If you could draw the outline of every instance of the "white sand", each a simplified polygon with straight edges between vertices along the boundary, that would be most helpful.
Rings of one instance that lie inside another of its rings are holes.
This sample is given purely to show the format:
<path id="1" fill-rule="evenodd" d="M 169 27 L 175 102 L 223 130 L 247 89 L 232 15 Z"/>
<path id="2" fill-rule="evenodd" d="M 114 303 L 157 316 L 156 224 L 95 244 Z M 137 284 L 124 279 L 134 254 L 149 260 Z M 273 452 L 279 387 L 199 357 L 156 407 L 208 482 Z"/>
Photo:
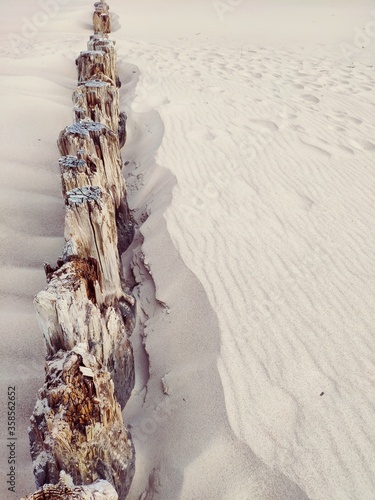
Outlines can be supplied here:
<path id="1" fill-rule="evenodd" d="M 110 0 L 111 9 L 120 18 L 116 38 L 122 79 L 122 108 L 128 112 L 128 143 L 123 152 L 131 205 L 142 225 L 123 261 L 132 262 L 139 305 L 139 324 L 132 337 L 137 357 L 137 385 L 123 417 L 131 425 L 137 453 L 137 471 L 129 498 L 172 500 L 220 499 L 372 499 L 375 491 L 375 438 L 373 384 L 375 379 L 373 314 L 374 270 L 374 164 L 375 141 L 374 97 L 375 17 L 372 1 L 333 1 L 233 2 L 220 19 L 217 2 L 186 2 Z M 71 121 L 71 93 L 76 83 L 74 60 L 89 36 L 92 5 L 87 0 L 69 1 L 16 54 L 6 34 L 16 31 L 20 8 L 29 19 L 40 9 L 35 1 L 17 0 L 2 18 L 0 60 L 2 117 L 1 250 L 2 334 L 1 393 L 3 399 L 7 385 L 17 385 L 18 400 L 17 497 L 33 490 L 32 468 L 28 454 L 27 422 L 43 379 L 44 346 L 31 305 L 33 294 L 43 287 L 42 261 L 55 262 L 62 248 L 63 214 L 55 143 L 59 131 Z M 359 50 L 357 26 L 371 34 Z M 5 414 L 1 413 L 2 445 L 5 450 Z M 15 498 L 4 489 L 4 480 L 0 486 L 0 498 Z M 6 453 L 1 453 L 1 469 L 6 471 Z M 146 350 L 140 344 L 144 334 Z"/>

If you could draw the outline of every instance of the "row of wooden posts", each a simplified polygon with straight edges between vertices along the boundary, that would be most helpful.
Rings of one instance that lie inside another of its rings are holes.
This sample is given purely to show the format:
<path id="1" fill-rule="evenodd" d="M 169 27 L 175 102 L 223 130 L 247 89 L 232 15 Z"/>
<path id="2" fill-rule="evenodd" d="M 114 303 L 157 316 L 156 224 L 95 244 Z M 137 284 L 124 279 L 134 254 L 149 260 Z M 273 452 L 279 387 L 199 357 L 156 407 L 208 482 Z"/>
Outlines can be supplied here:
<path id="1" fill-rule="evenodd" d="M 35 307 L 47 348 L 44 386 L 40 389 L 30 425 L 30 441 L 37 491 L 26 499 L 71 498 L 126 499 L 135 470 L 135 454 L 130 435 L 123 422 L 122 412 L 134 385 L 134 359 L 129 337 L 133 324 L 134 298 L 128 293 L 122 272 L 121 255 L 130 243 L 134 232 L 133 223 L 127 202 L 120 150 L 126 140 L 126 115 L 119 112 L 119 81 L 115 43 L 107 37 L 111 30 L 109 8 L 105 0 L 95 3 L 93 19 L 94 34 L 90 38 L 87 49 L 77 59 L 78 85 L 73 95 L 74 123 L 63 130 L 58 139 L 58 146 L 62 156 L 59 162 L 65 206 L 64 248 L 56 266 L 45 264 L 47 287 L 35 297 Z"/>

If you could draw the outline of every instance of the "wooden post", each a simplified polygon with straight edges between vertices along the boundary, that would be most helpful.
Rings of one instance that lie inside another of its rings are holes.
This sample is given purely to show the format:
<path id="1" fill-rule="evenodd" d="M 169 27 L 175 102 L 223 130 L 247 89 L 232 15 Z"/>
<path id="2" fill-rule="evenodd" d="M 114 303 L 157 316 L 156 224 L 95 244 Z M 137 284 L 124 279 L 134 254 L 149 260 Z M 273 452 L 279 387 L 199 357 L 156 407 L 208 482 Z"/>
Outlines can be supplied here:
<path id="1" fill-rule="evenodd" d="M 93 19 L 94 31 L 96 33 L 111 33 L 110 20 L 109 11 L 109 7 L 104 0 L 95 3 L 95 11 L 93 15 Z"/>

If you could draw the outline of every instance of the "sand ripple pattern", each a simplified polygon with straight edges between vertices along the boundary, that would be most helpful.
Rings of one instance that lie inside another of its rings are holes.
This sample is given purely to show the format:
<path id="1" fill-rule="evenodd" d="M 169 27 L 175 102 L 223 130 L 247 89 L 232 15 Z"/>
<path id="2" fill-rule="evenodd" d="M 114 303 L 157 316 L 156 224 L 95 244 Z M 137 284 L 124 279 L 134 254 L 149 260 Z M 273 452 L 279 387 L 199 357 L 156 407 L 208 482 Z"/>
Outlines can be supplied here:
<path id="1" fill-rule="evenodd" d="M 375 488 L 375 406 L 373 385 L 375 380 L 374 291 L 374 202 L 375 105 L 373 68 L 365 64 L 348 65 L 346 59 L 338 60 L 322 49 L 311 56 L 294 48 L 278 50 L 232 43 L 219 52 L 205 40 L 199 47 L 182 38 L 180 45 L 131 43 L 126 58 L 137 62 L 142 74 L 133 108 L 139 111 L 151 103 L 161 116 L 166 130 L 156 161 L 172 171 L 177 180 L 166 218 L 171 237 L 187 265 L 200 280 L 219 321 L 221 342 L 219 365 L 229 419 L 234 432 L 268 465 L 282 472 L 314 499 L 371 499 Z"/>

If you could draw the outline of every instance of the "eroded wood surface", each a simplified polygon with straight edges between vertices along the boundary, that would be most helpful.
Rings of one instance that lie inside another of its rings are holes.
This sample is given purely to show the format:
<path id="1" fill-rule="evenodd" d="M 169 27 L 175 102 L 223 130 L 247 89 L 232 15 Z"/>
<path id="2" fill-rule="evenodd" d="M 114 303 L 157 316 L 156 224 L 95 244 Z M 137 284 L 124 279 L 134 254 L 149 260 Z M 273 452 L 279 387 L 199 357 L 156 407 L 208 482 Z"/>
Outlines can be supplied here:
<path id="1" fill-rule="evenodd" d="M 123 278 L 120 255 L 130 243 L 133 235 L 133 223 L 127 201 L 120 149 L 126 140 L 126 115 L 119 112 L 119 93 L 120 81 L 117 73 L 115 45 L 108 37 L 110 30 L 109 7 L 105 1 L 96 2 L 93 18 L 95 34 L 90 37 L 87 50 L 78 56 L 78 86 L 73 95 L 74 123 L 63 130 L 57 141 L 62 157 L 59 161 L 65 207 L 65 245 L 55 267 L 45 263 L 47 287 L 36 296 L 34 303 L 47 348 L 45 385 L 40 389 L 31 421 L 30 434 L 31 453 L 38 492 L 26 498 L 113 498 L 126 499 L 134 472 L 135 455 L 131 437 L 123 422 L 121 411 L 128 399 L 134 385 L 134 359 L 129 337 L 134 323 L 134 300 L 127 289 Z"/>

